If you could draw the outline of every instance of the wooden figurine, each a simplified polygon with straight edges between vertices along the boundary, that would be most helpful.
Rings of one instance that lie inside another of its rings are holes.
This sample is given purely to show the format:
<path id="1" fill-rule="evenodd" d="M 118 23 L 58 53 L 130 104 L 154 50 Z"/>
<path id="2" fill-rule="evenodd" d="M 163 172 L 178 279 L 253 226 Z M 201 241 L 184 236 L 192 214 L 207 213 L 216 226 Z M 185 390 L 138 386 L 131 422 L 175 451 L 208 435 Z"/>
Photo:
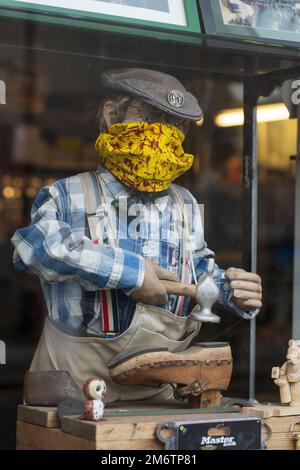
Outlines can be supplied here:
<path id="1" fill-rule="evenodd" d="M 84 406 L 84 414 L 83 419 L 86 420 L 98 422 L 103 420 L 104 404 L 102 400 L 106 392 L 106 386 L 105 381 L 97 377 L 93 377 L 84 382 L 83 387 L 83 394 L 85 395 L 86 399 L 83 404 Z"/>
<path id="2" fill-rule="evenodd" d="M 272 367 L 272 378 L 276 380 L 274 380 L 275 384 L 279 386 L 280 390 L 280 397 L 281 403 L 285 404 L 289 404 L 291 406 L 300 406 L 300 340 L 290 340 L 288 349 L 286 357 L 287 361 L 280 367 Z"/>

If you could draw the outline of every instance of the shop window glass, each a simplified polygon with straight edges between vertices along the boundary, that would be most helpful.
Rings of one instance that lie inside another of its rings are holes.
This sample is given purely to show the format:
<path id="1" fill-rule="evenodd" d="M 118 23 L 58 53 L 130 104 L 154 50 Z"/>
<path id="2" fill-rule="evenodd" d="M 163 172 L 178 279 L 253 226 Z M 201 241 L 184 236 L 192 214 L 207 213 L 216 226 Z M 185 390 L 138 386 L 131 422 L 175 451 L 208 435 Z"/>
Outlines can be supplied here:
<path id="1" fill-rule="evenodd" d="M 48 51 L 40 51 L 0 45 L 0 79 L 6 83 L 6 104 L 0 105 L 0 289 L 1 306 L 0 325 L 1 337 L 8 341 L 7 364 L 1 371 L 0 411 L 4 423 L 7 416 L 12 417 L 11 409 L 6 406 L 8 393 L 20 403 L 24 373 L 28 368 L 39 337 L 46 310 L 38 278 L 31 274 L 18 274 L 14 272 L 10 239 L 15 229 L 29 224 L 31 206 L 39 189 L 61 178 L 82 172 L 96 169 L 99 160 L 93 146 L 98 133 L 97 110 L 104 95 L 100 85 L 100 73 L 111 68 L 136 65 L 134 50 L 127 61 L 106 57 L 102 50 L 102 58 Z M 258 258 L 258 272 L 262 276 L 264 289 L 264 306 L 258 319 L 257 344 L 257 399 L 277 400 L 278 391 L 269 377 L 273 364 L 281 364 L 291 333 L 294 208 L 294 163 L 288 158 L 296 152 L 297 120 L 283 119 L 275 122 L 263 122 L 258 125 L 259 185 Z M 185 150 L 195 155 L 193 168 L 176 182 L 192 191 L 199 203 L 205 205 L 205 237 L 209 247 L 216 252 L 216 262 L 222 267 L 242 267 L 242 167 L 243 137 L 241 124 L 223 127 L 215 119 L 226 110 L 239 109 L 243 106 L 243 90 L 241 81 L 204 77 L 199 73 L 184 73 L 181 67 L 175 68 L 162 67 L 164 71 L 174 74 L 197 96 L 205 114 L 205 121 L 192 126 L 185 142 Z M 203 341 L 213 340 L 230 341 L 234 356 L 234 373 L 227 396 L 247 396 L 249 368 L 249 323 L 223 311 L 221 326 L 203 325 L 199 339 Z M 111 0 L 111 2 L 163 11 L 168 9 L 168 1 Z M 261 101 L 260 105 L 281 103 L 278 89 L 272 96 Z M 6 446 L 13 446 L 14 422 L 6 436 Z M 161 68 L 150 63 L 148 67 Z"/>

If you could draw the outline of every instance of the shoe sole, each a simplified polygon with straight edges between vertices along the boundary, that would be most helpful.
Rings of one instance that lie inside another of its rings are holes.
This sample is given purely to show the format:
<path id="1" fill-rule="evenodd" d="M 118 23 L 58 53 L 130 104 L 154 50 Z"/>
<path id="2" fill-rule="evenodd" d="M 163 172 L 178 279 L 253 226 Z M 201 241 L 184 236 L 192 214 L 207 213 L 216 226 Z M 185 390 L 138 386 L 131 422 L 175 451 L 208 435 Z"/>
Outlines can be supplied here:
<path id="1" fill-rule="evenodd" d="M 209 348 L 208 347 L 191 346 L 188 350 L 178 353 L 172 353 L 168 351 L 156 352 L 147 352 L 137 355 L 118 365 L 110 368 L 110 377 L 117 383 L 131 385 L 149 385 L 156 386 L 166 383 L 192 384 L 196 381 L 205 380 L 209 389 L 217 388 L 224 391 L 228 387 L 232 369 L 232 362 L 231 349 L 229 345 Z"/>

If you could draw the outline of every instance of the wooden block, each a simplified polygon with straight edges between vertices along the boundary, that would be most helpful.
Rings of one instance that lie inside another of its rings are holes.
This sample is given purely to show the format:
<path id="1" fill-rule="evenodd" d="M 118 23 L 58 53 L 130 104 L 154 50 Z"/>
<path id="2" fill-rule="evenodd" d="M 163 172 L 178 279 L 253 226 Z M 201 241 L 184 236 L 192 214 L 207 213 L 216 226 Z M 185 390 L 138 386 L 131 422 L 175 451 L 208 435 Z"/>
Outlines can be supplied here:
<path id="1" fill-rule="evenodd" d="M 95 450 L 153 450 L 164 450 L 164 444 L 159 441 L 155 439 L 151 440 L 125 440 L 123 439 L 119 441 L 104 442 L 102 443 L 95 443 L 92 449 Z"/>
<path id="2" fill-rule="evenodd" d="M 50 428 L 56 428 L 60 427 L 60 425 L 56 411 L 56 407 L 36 407 L 24 405 L 19 405 L 18 407 L 17 418 L 18 420 L 37 425 Z"/>
<path id="3" fill-rule="evenodd" d="M 275 433 L 277 434 L 273 434 L 271 439 L 270 440 L 266 442 L 266 448 L 269 450 L 295 450 L 295 440 L 292 438 L 288 437 L 286 433 Z"/>
<path id="4" fill-rule="evenodd" d="M 274 407 L 273 417 L 274 416 L 295 416 L 300 415 L 300 407 L 284 406 L 277 406 L 279 407 Z"/>
<path id="5" fill-rule="evenodd" d="M 271 373 L 271 378 L 274 379 L 278 379 L 280 376 L 280 368 L 278 367 L 273 367 Z"/>
<path id="6" fill-rule="evenodd" d="M 220 406 L 221 397 L 221 393 L 220 390 L 208 390 L 204 392 L 198 397 L 193 397 L 189 398 L 189 406 L 192 408 L 216 408 Z"/>
<path id="7" fill-rule="evenodd" d="M 300 407 L 294 407 L 286 405 L 270 404 L 272 405 L 257 405 L 253 407 L 244 407 L 243 412 L 263 418 L 269 418 L 273 416 L 295 416 L 300 415 Z"/>
<path id="8" fill-rule="evenodd" d="M 262 437 L 265 442 L 267 438 L 266 446 L 268 450 L 295 450 L 295 441 L 291 433 L 291 429 L 293 425 L 293 432 L 300 432 L 300 420 L 299 409 L 300 408 L 273 404 L 275 405 L 257 405 L 254 407 L 244 407 L 243 411 L 250 415 L 254 415 L 262 419 L 265 426 L 262 427 Z M 270 439 L 269 436 L 268 426 L 270 429 L 272 434 Z"/>
<path id="9" fill-rule="evenodd" d="M 128 435 L 131 440 L 150 439 L 154 439 L 157 425 L 163 421 L 182 421 L 186 420 L 193 421 L 206 420 L 227 419 L 241 417 L 240 413 L 223 414 L 208 414 L 202 415 L 186 414 L 182 416 L 167 415 L 139 416 L 127 416 L 111 417 L 105 418 L 102 422 L 98 423 L 83 420 L 73 416 L 62 418 L 62 429 L 64 432 L 83 437 L 92 441 L 99 443 L 114 440 L 125 439 Z"/>
<path id="10" fill-rule="evenodd" d="M 294 416 L 287 416 L 285 417 L 274 417 L 264 420 L 267 425 L 271 427 L 272 433 L 280 433 L 278 432 L 286 433 L 290 433 L 290 431 L 293 425 L 293 431 L 295 432 L 299 432 L 300 434 L 300 417 Z"/>
<path id="11" fill-rule="evenodd" d="M 267 427 L 263 427 L 262 430 L 262 438 L 263 442 L 265 442 L 267 449 L 273 450 L 277 449 L 284 450 L 295 450 L 295 441 L 291 434 L 289 430 L 288 431 L 280 432 L 274 432 L 273 428 L 272 431 L 271 439 L 269 433 L 266 428 Z"/>
<path id="12" fill-rule="evenodd" d="M 242 411 L 247 414 L 252 416 L 256 416 L 263 419 L 269 418 L 273 416 L 274 407 L 271 405 L 257 405 L 254 407 L 243 407 Z"/>
<path id="13" fill-rule="evenodd" d="M 136 408 L 134 410 L 118 408 L 111 408 L 106 411 L 114 416 L 109 416 L 99 423 L 83 420 L 78 417 L 63 417 L 62 422 L 62 429 L 53 426 L 58 425 L 56 410 L 47 408 L 39 407 L 20 406 L 18 411 L 17 440 L 17 449 L 54 449 L 61 450 L 65 449 L 126 450 L 161 450 L 165 447 L 156 437 L 156 426 L 163 421 L 183 421 L 216 420 L 241 418 L 242 414 L 238 412 L 211 413 L 187 409 L 183 410 L 163 409 L 159 407 L 145 410 Z M 176 411 L 180 411 L 179 415 Z"/>
<path id="14" fill-rule="evenodd" d="M 130 436 L 118 435 L 113 437 L 119 437 L 119 440 L 107 440 L 100 442 L 95 441 L 93 442 L 84 438 L 65 433 L 57 428 L 48 428 L 38 426 L 28 423 L 17 421 L 17 440 L 16 449 L 19 450 L 126 450 L 161 450 L 164 448 L 163 444 L 156 439 L 154 434 L 151 439 L 148 438 L 144 439 L 133 440 Z"/>
<path id="15" fill-rule="evenodd" d="M 157 425 L 163 421 L 183 421 L 187 420 L 191 421 L 225 419 L 241 418 L 241 413 L 227 413 L 211 414 L 207 413 L 202 415 L 186 414 L 184 416 L 164 415 L 142 416 L 118 416 L 105 418 L 102 422 L 98 423 L 83 420 L 76 417 L 66 417 L 62 418 L 62 430 L 75 436 L 84 438 L 94 443 L 94 449 L 100 450 L 127 449 L 160 449 L 164 449 L 164 445 L 156 438 L 156 431 Z"/>
<path id="16" fill-rule="evenodd" d="M 17 420 L 17 441 L 16 446 L 17 450 L 33 449 L 36 450 L 90 450 L 92 447 L 90 442 L 86 439 L 64 433 L 59 428 L 49 428 L 35 425 Z"/>
<path id="17" fill-rule="evenodd" d="M 155 418 L 145 417 L 140 417 L 140 419 L 132 419 L 132 416 L 128 423 L 127 418 L 109 418 L 99 423 L 85 421 L 72 417 L 66 417 L 62 419 L 62 428 L 64 432 L 83 437 L 93 442 L 97 445 L 97 448 L 102 448 L 115 441 L 123 441 L 128 440 L 133 441 L 133 445 L 139 445 L 138 441 L 143 441 L 147 440 L 156 441 L 156 430 L 157 426 L 163 419 L 160 417 Z"/>

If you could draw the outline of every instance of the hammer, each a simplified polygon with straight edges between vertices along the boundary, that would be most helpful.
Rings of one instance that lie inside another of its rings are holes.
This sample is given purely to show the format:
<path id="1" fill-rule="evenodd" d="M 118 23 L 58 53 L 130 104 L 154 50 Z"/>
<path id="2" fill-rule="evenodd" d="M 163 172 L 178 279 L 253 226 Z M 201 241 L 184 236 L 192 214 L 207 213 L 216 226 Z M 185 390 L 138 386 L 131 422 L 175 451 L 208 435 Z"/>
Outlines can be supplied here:
<path id="1" fill-rule="evenodd" d="M 213 278 L 213 275 L 215 264 L 214 258 L 209 258 L 208 261 L 205 273 L 200 279 L 197 284 L 187 284 L 179 282 L 164 280 L 160 281 L 164 284 L 168 294 L 173 294 L 190 297 L 194 298 L 197 304 L 191 314 L 194 320 L 203 322 L 220 323 L 220 317 L 214 314 L 211 310 L 212 307 L 217 300 L 219 295 L 219 289 Z"/>

